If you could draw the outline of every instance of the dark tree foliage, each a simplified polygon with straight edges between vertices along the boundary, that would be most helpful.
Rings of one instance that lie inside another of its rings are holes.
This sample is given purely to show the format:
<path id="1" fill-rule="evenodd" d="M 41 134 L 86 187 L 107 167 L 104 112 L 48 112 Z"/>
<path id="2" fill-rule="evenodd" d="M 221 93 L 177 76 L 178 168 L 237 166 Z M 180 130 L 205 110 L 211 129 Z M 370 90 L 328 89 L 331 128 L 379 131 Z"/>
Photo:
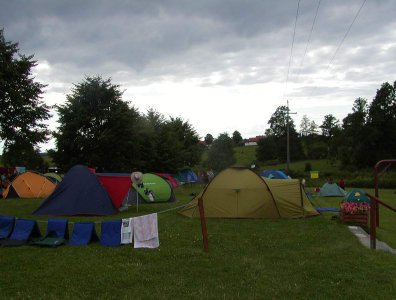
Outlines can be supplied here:
<path id="1" fill-rule="evenodd" d="M 45 85 L 36 82 L 32 74 L 32 70 L 38 63 L 33 60 L 33 55 L 27 56 L 19 54 L 18 43 L 13 43 L 5 40 L 4 35 L 4 31 L 0 29 L 0 138 L 4 143 L 4 152 L 3 163 L 10 165 L 19 165 L 23 164 L 29 168 L 38 168 L 42 163 L 39 158 L 37 144 L 47 141 L 49 132 L 46 125 L 42 122 L 50 118 L 49 107 L 43 103 L 41 96 Z M 29 150 L 24 151 L 24 147 Z"/>
<path id="2" fill-rule="evenodd" d="M 396 80 L 393 85 L 386 83 L 382 84 L 381 88 L 377 92 L 372 102 L 369 107 L 365 138 L 366 156 L 367 161 L 364 163 L 367 165 L 373 166 L 378 160 L 396 157 L 396 108 Z"/>
<path id="3" fill-rule="evenodd" d="M 199 138 L 194 128 L 187 122 L 180 118 L 175 118 L 171 117 L 167 120 L 159 113 L 150 108 L 143 123 L 142 134 L 143 138 L 141 147 L 142 155 L 142 171 L 172 172 L 177 172 L 177 170 L 187 166 L 191 167 L 197 164 L 200 159 L 202 150 L 199 144 Z"/>
<path id="4" fill-rule="evenodd" d="M 53 158 L 57 165 L 65 170 L 76 164 L 83 164 L 106 171 L 118 172 L 129 171 L 140 163 L 139 135 L 141 118 L 137 110 L 121 99 L 122 93 L 118 85 L 113 85 L 110 79 L 105 80 L 99 76 L 95 77 L 87 77 L 83 82 L 76 84 L 72 90 L 71 94 L 67 95 L 67 102 L 63 105 L 56 106 L 59 116 L 59 128 L 54 134 L 56 141 L 57 151 L 53 152 Z"/>
<path id="5" fill-rule="evenodd" d="M 243 144 L 243 139 L 239 131 L 234 131 L 232 136 L 232 140 L 233 140 L 235 146 L 242 146 Z"/>
<path id="6" fill-rule="evenodd" d="M 47 167 L 44 161 L 36 149 L 32 146 L 33 145 L 26 140 L 16 140 L 6 148 L 5 148 L 3 153 L 2 160 L 9 166 L 25 166 L 29 169 L 36 170 L 43 172 L 46 172 Z"/>
<path id="7" fill-rule="evenodd" d="M 277 147 L 276 143 L 275 138 L 274 136 L 268 136 L 263 139 L 260 139 L 257 144 L 258 145 L 256 149 L 256 157 L 259 161 L 263 162 L 277 159 Z"/>
<path id="8" fill-rule="evenodd" d="M 208 133 L 205 137 L 204 142 L 205 140 L 206 145 L 211 145 L 214 139 L 212 135 Z"/>
<path id="9" fill-rule="evenodd" d="M 264 147 L 258 147 L 257 153 L 259 157 L 273 157 L 270 159 L 277 159 L 281 161 L 286 161 L 287 155 L 287 126 L 289 122 L 289 134 L 290 156 L 291 160 L 296 160 L 304 158 L 303 148 L 298 134 L 295 128 L 294 121 L 288 115 L 288 108 L 285 106 L 279 106 L 271 117 L 268 123 L 270 126 L 270 128 L 266 130 L 266 138 L 271 138 L 272 140 L 268 141 L 273 145 L 266 145 L 267 150 L 264 150 Z M 268 147 L 274 151 L 272 154 L 266 153 L 261 154 L 260 151 L 268 151 Z"/>
<path id="10" fill-rule="evenodd" d="M 367 116 L 368 112 L 368 107 L 367 100 L 362 98 L 357 98 L 354 103 L 351 114 L 350 112 L 343 120 L 341 138 L 342 136 L 342 143 L 338 150 L 340 159 L 343 166 L 349 166 L 347 165 L 362 167 L 365 165 L 366 158 L 365 142 L 365 138 L 368 132 L 366 125 Z"/>
<path id="11" fill-rule="evenodd" d="M 339 122 L 332 114 L 327 114 L 329 115 L 325 115 L 324 120 L 321 126 L 320 127 L 322 130 L 322 135 L 328 139 L 329 141 L 333 137 L 338 133 L 340 129 Z"/>
<path id="12" fill-rule="evenodd" d="M 229 137 L 227 133 L 224 133 L 219 135 L 217 139 L 214 140 L 211 147 L 208 152 L 208 167 L 212 169 L 217 172 L 218 172 L 234 164 L 235 162 L 234 151 L 233 146 L 234 148 L 233 140 Z"/>

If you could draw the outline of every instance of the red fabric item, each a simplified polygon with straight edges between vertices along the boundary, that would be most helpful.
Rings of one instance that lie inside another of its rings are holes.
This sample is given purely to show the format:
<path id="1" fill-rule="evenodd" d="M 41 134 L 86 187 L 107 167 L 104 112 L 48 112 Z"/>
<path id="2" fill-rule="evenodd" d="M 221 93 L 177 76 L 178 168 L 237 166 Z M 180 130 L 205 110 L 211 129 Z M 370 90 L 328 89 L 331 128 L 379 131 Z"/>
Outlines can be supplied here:
<path id="1" fill-rule="evenodd" d="M 91 172 L 95 174 L 96 172 L 96 168 L 87 167 Z"/>
<path id="2" fill-rule="evenodd" d="M 170 174 L 166 173 L 154 173 L 157 175 L 165 179 L 171 184 L 173 188 L 177 188 L 179 185 L 178 181 L 173 177 Z"/>
<path id="3" fill-rule="evenodd" d="M 129 175 L 123 176 L 117 175 L 119 176 L 113 175 L 115 176 L 109 175 L 103 175 L 96 173 L 97 177 L 107 192 L 113 203 L 116 208 L 119 208 L 122 204 L 123 200 L 131 187 L 131 179 Z"/>

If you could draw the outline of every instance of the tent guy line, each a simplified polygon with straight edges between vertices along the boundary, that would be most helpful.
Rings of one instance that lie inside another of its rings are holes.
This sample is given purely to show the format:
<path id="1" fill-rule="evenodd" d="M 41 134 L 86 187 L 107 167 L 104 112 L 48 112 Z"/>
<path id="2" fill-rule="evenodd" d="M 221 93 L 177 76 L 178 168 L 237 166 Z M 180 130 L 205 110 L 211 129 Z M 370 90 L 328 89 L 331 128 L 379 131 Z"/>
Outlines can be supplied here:
<path id="1" fill-rule="evenodd" d="M 190 203 L 182 205 L 176 207 L 163 210 L 162 211 L 154 212 L 142 215 L 136 216 L 134 217 L 139 217 L 149 215 L 155 213 L 159 214 L 168 212 L 181 208 L 183 208 L 189 204 Z M 35 220 L 39 223 L 48 223 L 48 220 Z M 101 221 L 95 221 L 97 222 L 92 222 L 96 224 L 100 224 L 103 222 Z M 23 218 L 15 217 L 15 219 L 25 219 Z M 77 222 L 71 222 L 69 222 L 69 224 L 73 224 Z M 82 221 L 77 221 L 80 222 Z"/>

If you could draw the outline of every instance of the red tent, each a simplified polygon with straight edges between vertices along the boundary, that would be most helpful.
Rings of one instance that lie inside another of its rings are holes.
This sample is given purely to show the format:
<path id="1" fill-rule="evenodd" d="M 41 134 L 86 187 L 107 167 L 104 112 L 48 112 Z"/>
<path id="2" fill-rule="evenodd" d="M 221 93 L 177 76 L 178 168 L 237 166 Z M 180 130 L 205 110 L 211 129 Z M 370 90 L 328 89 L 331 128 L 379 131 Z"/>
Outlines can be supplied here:
<path id="1" fill-rule="evenodd" d="M 178 181 L 173 177 L 170 174 L 166 173 L 154 173 L 157 175 L 165 179 L 171 184 L 172 188 L 176 188 L 180 185 Z"/>
<path id="2" fill-rule="evenodd" d="M 100 182 L 106 190 L 114 205 L 117 209 L 121 206 L 124 199 L 132 185 L 130 174 L 108 173 L 96 173 L 97 176 Z"/>

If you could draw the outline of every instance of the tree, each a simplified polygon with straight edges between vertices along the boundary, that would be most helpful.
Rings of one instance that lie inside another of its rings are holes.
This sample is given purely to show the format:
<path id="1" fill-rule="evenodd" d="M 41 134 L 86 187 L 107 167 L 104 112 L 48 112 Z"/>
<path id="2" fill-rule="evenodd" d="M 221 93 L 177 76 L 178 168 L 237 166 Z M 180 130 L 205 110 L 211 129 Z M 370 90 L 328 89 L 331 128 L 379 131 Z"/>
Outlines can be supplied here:
<path id="1" fill-rule="evenodd" d="M 4 31 L 0 29 L 0 134 L 0 138 L 4 143 L 4 152 L 3 163 L 11 165 L 24 163 L 29 168 L 37 168 L 41 163 L 38 158 L 38 144 L 47 141 L 49 132 L 46 125 L 42 122 L 50 118 L 49 108 L 42 100 L 42 96 L 44 85 L 36 81 L 32 74 L 32 69 L 38 64 L 33 59 L 33 55 L 27 56 L 19 53 L 18 43 L 13 43 L 5 40 L 4 35 Z"/>
<path id="2" fill-rule="evenodd" d="M 279 160 L 286 161 L 287 155 L 287 125 L 289 122 L 289 138 L 291 158 L 295 160 L 300 159 L 304 157 L 302 146 L 297 132 L 295 128 L 294 121 L 288 115 L 288 107 L 284 106 L 279 106 L 271 117 L 268 123 L 270 126 L 270 128 L 266 130 L 266 137 L 272 137 L 274 142 L 276 146 L 276 158 Z M 266 155 L 264 154 L 259 154 L 260 157 Z"/>
<path id="3" fill-rule="evenodd" d="M 309 128 L 309 135 L 312 135 L 317 134 L 318 129 L 318 125 L 314 122 L 316 121 L 311 121 Z"/>
<path id="4" fill-rule="evenodd" d="M 263 162 L 276 159 L 278 158 L 277 153 L 277 147 L 276 143 L 275 138 L 274 136 L 268 136 L 258 141 L 258 145 L 256 149 L 256 156 L 259 161 Z"/>
<path id="5" fill-rule="evenodd" d="M 208 152 L 208 166 L 217 172 L 218 172 L 230 166 L 235 163 L 235 160 L 233 146 L 233 140 L 229 137 L 227 133 L 223 133 L 218 136 L 218 138 L 214 140 L 211 147 Z"/>
<path id="6" fill-rule="evenodd" d="M 329 115 L 325 115 L 324 120 L 321 126 L 320 127 L 322 130 L 322 135 L 327 145 L 327 157 L 330 162 L 334 163 L 337 157 L 339 142 L 340 144 L 340 139 L 338 139 L 339 135 L 341 131 L 339 124 L 339 121 L 331 114 L 327 114 Z"/>
<path id="7" fill-rule="evenodd" d="M 83 82 L 76 84 L 67 98 L 67 102 L 63 105 L 57 105 L 56 108 L 59 115 L 59 128 L 54 134 L 56 141 L 57 151 L 53 152 L 53 158 L 57 165 L 65 170 L 76 164 L 83 164 L 109 171 L 129 171 L 140 164 L 140 124 L 141 117 L 136 109 L 122 100 L 122 93 L 118 85 L 113 85 L 110 79 L 103 80 L 99 75 L 95 77 L 87 77 Z"/>
<path id="8" fill-rule="evenodd" d="M 322 130 L 322 135 L 327 138 L 330 139 L 335 135 L 338 130 L 339 132 L 340 127 L 339 126 L 339 121 L 331 114 L 329 114 L 324 116 L 324 120 L 321 126 L 320 127 Z"/>
<path id="9" fill-rule="evenodd" d="M 287 125 L 288 111 L 289 111 L 288 107 L 284 106 L 279 106 L 276 110 L 272 115 L 268 123 L 271 127 L 265 131 L 267 136 L 271 135 L 277 137 L 286 136 L 287 129 Z M 289 117 L 289 129 L 296 131 L 295 130 L 294 121 Z"/>
<path id="10" fill-rule="evenodd" d="M 204 140 L 206 145 L 211 145 L 214 139 L 212 135 L 208 133 L 205 137 L 205 138 Z"/>
<path id="11" fill-rule="evenodd" d="M 243 139 L 239 131 L 234 131 L 232 136 L 232 140 L 233 140 L 235 146 L 242 146 L 243 144 Z"/>
<path id="12" fill-rule="evenodd" d="M 311 122 L 307 116 L 308 115 L 303 115 L 302 119 L 300 123 L 300 135 L 303 136 L 308 136 L 311 132 Z"/>
<path id="13" fill-rule="evenodd" d="M 396 80 L 393 85 L 386 83 L 382 84 L 381 88 L 377 92 L 372 102 L 369 107 L 368 112 L 365 140 L 365 145 L 366 159 L 364 164 L 367 166 L 372 166 L 379 160 L 396 156 L 396 138 L 395 134 L 396 130 Z"/>
<path id="14" fill-rule="evenodd" d="M 343 166 L 351 165 L 360 167 L 364 165 L 365 158 L 366 154 L 365 137 L 368 132 L 366 127 L 366 123 L 368 110 L 367 100 L 363 98 L 357 98 L 354 102 L 352 109 L 353 112 L 348 114 L 343 120 L 342 131 L 342 146 L 340 146 L 339 151 L 341 162 Z"/>
<path id="15" fill-rule="evenodd" d="M 176 173 L 179 169 L 188 166 L 193 166 L 199 162 L 202 150 L 199 144 L 199 138 L 194 128 L 186 121 L 179 117 L 175 118 L 171 117 L 167 119 L 160 113 L 151 108 L 147 112 L 142 123 L 142 143 L 140 148 L 142 154 L 141 158 L 142 160 L 141 171 L 151 172 L 155 171 L 160 172 L 172 172 Z"/>

